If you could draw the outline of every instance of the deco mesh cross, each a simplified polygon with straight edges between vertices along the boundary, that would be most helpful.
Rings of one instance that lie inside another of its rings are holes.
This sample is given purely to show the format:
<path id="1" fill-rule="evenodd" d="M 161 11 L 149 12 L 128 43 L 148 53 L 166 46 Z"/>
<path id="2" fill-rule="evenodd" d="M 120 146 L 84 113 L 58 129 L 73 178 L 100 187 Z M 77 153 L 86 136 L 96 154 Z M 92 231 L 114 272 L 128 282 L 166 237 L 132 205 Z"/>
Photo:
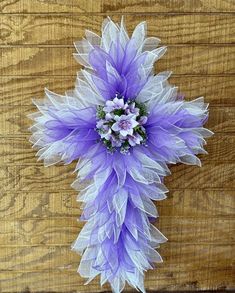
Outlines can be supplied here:
<path id="1" fill-rule="evenodd" d="M 152 201 L 165 199 L 168 191 L 163 182 L 164 177 L 171 173 L 166 165 L 180 163 L 200 166 L 200 161 L 196 155 L 207 153 L 203 148 L 205 142 L 204 138 L 211 136 L 212 132 L 202 127 L 208 117 L 208 106 L 201 97 L 191 101 L 185 101 L 182 95 L 177 94 L 177 88 L 166 82 L 171 72 L 154 73 L 154 63 L 166 52 L 166 47 L 157 47 L 160 39 L 153 37 L 146 37 L 146 22 L 140 22 L 129 37 L 123 19 L 117 25 L 108 17 L 103 23 L 101 37 L 89 30 L 85 31 L 86 38 L 75 43 L 76 51 L 75 58 L 84 68 L 78 73 L 75 89 L 62 96 L 45 89 L 45 100 L 33 101 L 39 111 L 30 115 L 35 124 L 31 127 L 32 134 L 31 141 L 38 150 L 37 154 L 47 167 L 61 161 L 67 164 L 78 159 L 76 170 L 79 176 L 72 186 L 78 190 L 85 182 L 87 187 L 79 192 L 78 201 L 82 201 L 83 212 L 81 218 L 86 223 L 71 248 L 83 255 L 77 272 L 89 282 L 99 274 L 101 285 L 109 281 L 114 293 L 118 293 L 124 290 L 125 282 L 144 293 L 144 271 L 154 268 L 154 263 L 162 263 L 162 258 L 155 249 L 168 239 L 151 223 L 158 215 L 156 208 Z"/>

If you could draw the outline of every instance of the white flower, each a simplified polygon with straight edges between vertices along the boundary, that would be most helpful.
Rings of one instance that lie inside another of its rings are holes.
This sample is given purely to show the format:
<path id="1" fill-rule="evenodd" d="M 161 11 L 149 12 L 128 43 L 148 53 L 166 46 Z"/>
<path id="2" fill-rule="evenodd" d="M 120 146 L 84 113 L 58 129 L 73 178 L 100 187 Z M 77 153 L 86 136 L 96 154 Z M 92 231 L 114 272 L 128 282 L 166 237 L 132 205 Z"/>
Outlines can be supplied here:
<path id="1" fill-rule="evenodd" d="M 116 131 L 114 132 L 118 132 L 124 137 L 126 137 L 128 135 L 132 135 L 133 133 L 133 128 L 140 124 L 136 121 L 136 116 L 132 114 L 128 114 L 130 115 L 125 115 L 117 116 L 117 115 L 113 118 L 117 121 L 112 125 L 112 130 Z"/>

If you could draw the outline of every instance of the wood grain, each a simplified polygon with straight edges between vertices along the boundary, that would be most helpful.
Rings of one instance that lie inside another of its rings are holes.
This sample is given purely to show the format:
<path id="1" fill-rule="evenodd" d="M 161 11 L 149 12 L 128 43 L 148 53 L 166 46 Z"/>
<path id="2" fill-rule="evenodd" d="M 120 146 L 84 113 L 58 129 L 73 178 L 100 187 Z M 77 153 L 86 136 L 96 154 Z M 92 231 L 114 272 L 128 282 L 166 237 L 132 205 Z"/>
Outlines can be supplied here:
<path id="1" fill-rule="evenodd" d="M 157 276 L 155 271 L 149 271 L 146 276 L 146 289 L 153 289 L 157 287 L 165 290 L 168 286 L 171 290 L 184 289 L 213 288 L 217 288 L 221 286 L 228 288 L 232 288 L 234 280 L 233 279 L 231 261 L 231 252 L 234 247 L 233 245 L 208 245 L 202 244 L 192 245 L 185 245 L 173 243 L 168 243 L 160 248 L 160 252 L 165 260 L 164 264 L 158 265 Z M 24 282 L 30 285 L 31 290 L 40 290 L 41 282 L 36 280 L 41 279 L 37 274 L 45 277 L 45 272 L 51 276 L 50 281 L 44 277 L 44 290 L 51 290 L 55 287 L 58 292 L 64 292 L 65 288 L 69 291 L 74 288 L 75 284 L 85 290 L 87 289 L 81 285 L 85 282 L 75 272 L 80 258 L 75 253 L 70 251 L 68 246 L 52 247 L 33 246 L 31 247 L 1 249 L 1 254 L 4 253 L 4 258 L 0 259 L 5 263 L 4 270 L 7 277 L 1 283 L 3 293 L 10 289 L 12 291 L 17 287 L 25 286 Z M 100 290 L 99 285 L 99 280 L 97 279 L 87 288 L 91 289 Z M 18 276 L 22 279 L 18 282 L 10 282 L 13 276 Z M 36 286 L 31 283 L 31 279 L 38 281 Z M 215 278 L 215 282 L 211 283 L 211 278 Z M 169 256 L 172 260 L 169 264 Z M 219 261 L 221 265 L 219 269 L 218 266 Z M 109 286 L 105 286 L 106 291 Z"/>
<path id="2" fill-rule="evenodd" d="M 70 246 L 83 226 L 82 222 L 77 221 L 81 214 L 80 204 L 76 201 L 77 193 L 70 186 L 77 176 L 73 173 L 75 162 L 69 166 L 59 165 L 45 168 L 42 162 L 38 162 L 34 151 L 28 141 L 30 135 L 28 128 L 32 123 L 26 116 L 35 110 L 30 99 L 43 97 L 43 88 L 47 87 L 56 92 L 63 93 L 74 86 L 76 72 L 82 68 L 73 58 L 73 42 L 82 38 L 86 27 L 99 33 L 102 20 L 108 15 L 118 22 L 123 14 L 130 32 L 139 21 L 146 20 L 148 24 L 148 35 L 161 38 L 162 44 L 168 46 L 168 53 L 156 64 L 156 71 L 173 70 L 170 82 L 179 86 L 179 92 L 184 93 L 187 100 L 205 95 L 205 100 L 210 103 L 210 117 L 206 126 L 216 133 L 208 142 L 206 148 L 209 154 L 199 157 L 202 161 L 202 168 L 183 165 L 170 166 L 172 173 L 165 181 L 169 191 L 167 200 L 156 202 L 160 217 L 155 224 L 170 240 L 159 249 L 164 261 L 156 270 L 147 272 L 145 285 L 147 290 L 162 291 L 235 289 L 234 251 L 235 179 L 235 82 L 235 24 L 234 20 L 235 0 L 95 0 L 1 0 L 0 5 L 0 155 L 0 180 L 1 184 L 0 199 L 0 292 L 7 293 L 31 292 L 40 293 L 110 292 L 110 286 L 100 287 L 98 278 L 85 287 L 84 281 L 76 272 L 80 258 L 76 253 L 70 251 Z M 127 285 L 125 292 L 133 292 Z"/>
<path id="3" fill-rule="evenodd" d="M 28 140 L 30 138 L 27 136 L 5 136 L 0 138 L 0 157 L 2 157 L 2 164 L 7 165 L 35 165 L 39 166 L 43 165 L 43 162 L 37 161 L 37 157 L 35 157 L 36 152 L 32 147 Z M 227 163 L 235 161 L 235 151 L 234 147 L 235 143 L 235 135 L 232 133 L 227 134 L 221 133 L 222 134 L 217 133 L 208 140 L 208 143 L 205 148 L 209 154 L 205 156 L 200 156 L 203 162 L 227 162 Z"/>
<path id="4" fill-rule="evenodd" d="M 0 254 L 0 271 L 11 271 L 51 271 L 49 270 L 58 271 L 62 270 L 71 271 L 75 271 L 78 265 L 80 258 L 75 252 L 71 252 L 69 245 L 63 245 L 59 246 L 31 246 L 19 247 L 1 247 Z M 231 265 L 231 254 L 230 249 L 235 247 L 235 245 L 230 244 L 226 245 L 214 245 L 214 247 L 209 244 L 183 244 L 171 243 L 169 242 L 160 248 L 159 251 L 167 263 L 164 265 L 159 265 L 161 272 L 167 272 L 169 268 L 167 264 L 168 257 L 171 255 L 175 259 L 171 263 L 170 270 L 173 274 L 180 270 L 191 269 L 191 273 L 199 269 L 203 269 L 205 271 L 211 269 L 215 269 L 219 260 L 224 256 L 224 262 L 227 266 Z M 193 249 L 194 253 L 191 252 Z M 14 258 L 15 262 L 12 261 Z"/>
<path id="5" fill-rule="evenodd" d="M 81 69 L 80 65 L 76 63 L 72 55 L 75 51 L 75 49 L 71 47 L 18 47 L 14 48 L 0 48 L 0 51 L 2 55 L 1 62 L 0 75 L 4 76 L 7 75 L 21 76 L 28 75 L 34 76 L 43 75 L 50 75 L 75 76 L 77 71 Z M 185 46 L 174 46 L 168 47 L 168 53 L 157 62 L 156 68 L 157 72 L 171 69 L 176 74 L 185 75 L 183 74 L 196 75 L 220 75 L 235 74 L 235 68 L 234 64 L 235 54 L 235 46 L 219 46 L 215 47 L 207 46 L 194 46 L 189 45 Z"/>
<path id="6" fill-rule="evenodd" d="M 35 78 L 24 76 L 26 77 L 0 76 L 0 85 L 2 93 L 0 96 L 0 105 L 14 105 L 18 106 L 21 105 L 25 106 L 32 105 L 32 98 L 43 98 L 44 94 L 43 90 L 45 87 L 55 92 L 62 94 L 69 89 L 73 88 L 75 81 L 75 76 L 70 77 L 62 76 L 46 76 L 48 77 L 38 76 Z M 235 106 L 235 100 L 234 95 L 235 89 L 234 76 L 177 76 L 173 74 L 169 79 L 171 83 L 177 85 L 180 92 L 184 94 L 186 99 L 190 100 L 199 96 L 204 96 L 206 102 L 210 103 L 210 105 L 223 107 L 224 106 Z"/>
<path id="7" fill-rule="evenodd" d="M 28 1 L 22 0 L 2 0 L 0 4 L 0 11 L 7 13 L 74 13 L 125 13 L 129 12 L 136 13 L 165 13 L 180 12 L 178 13 L 191 12 L 200 12 L 204 13 L 223 12 L 235 12 L 234 0 L 176 0 L 133 0 L 112 0 L 114 1 L 106 0 L 96 0 L 94 5 L 94 0 L 46 0 L 48 1 L 32 0 Z"/>
<path id="8" fill-rule="evenodd" d="M 36 111 L 35 107 L 32 105 L 30 106 L 17 106 L 19 107 L 11 106 L 4 106 L 0 107 L 0 124 L 2 127 L 0 130 L 0 135 L 5 136 L 23 135 L 30 134 L 28 129 L 33 122 L 26 116 L 29 114 Z M 206 125 L 209 128 L 213 131 L 217 133 L 230 133 L 235 131 L 235 107 L 211 107 L 209 120 Z"/>
<path id="9" fill-rule="evenodd" d="M 3 15 L 1 21 L 0 45 L 63 45 L 72 45 L 75 40 L 83 38 L 86 28 L 100 34 L 100 25 L 106 16 L 98 16 L 84 15 L 80 16 L 62 15 L 31 15 Z M 233 44 L 235 41 L 235 24 L 233 15 L 213 14 L 207 17 L 202 14 L 188 15 L 151 15 L 140 14 L 142 15 L 125 15 L 125 21 L 129 31 L 132 32 L 135 26 L 140 22 L 145 20 L 147 23 L 149 36 L 156 36 L 161 39 L 162 43 L 167 45 L 174 44 L 221 44 Z M 109 16 L 115 21 L 120 22 L 120 15 L 111 15 Z M 225 33 L 221 36 L 221 30 Z"/>
<path id="10" fill-rule="evenodd" d="M 187 266 L 181 267 L 177 264 L 178 272 L 172 272 L 170 264 L 167 268 L 169 271 L 161 271 L 161 268 L 166 265 L 166 261 L 155 270 L 147 272 L 145 279 L 145 287 L 149 290 L 156 290 L 156 287 L 163 291 L 183 291 L 181 290 L 199 291 L 201 287 L 207 290 L 216 290 L 217 288 L 225 290 L 232 290 L 234 285 L 233 272 L 230 265 L 225 262 L 221 263 L 221 268 L 207 268 L 207 262 L 205 263 L 204 259 L 200 259 L 202 264 L 203 262 L 205 267 L 192 270 L 192 268 Z M 5 272 L 0 277 L 2 293 L 28 291 L 29 289 L 38 292 L 43 292 L 44 289 L 47 292 L 66 292 L 68 293 L 77 292 L 78 288 L 83 290 L 79 292 L 111 292 L 109 285 L 104 285 L 101 289 L 100 287 L 98 279 L 96 279 L 88 285 L 84 286 L 84 280 L 81 280 L 78 274 L 74 271 L 67 271 L 65 266 L 61 265 L 64 269 L 61 271 L 35 272 L 16 272 L 18 271 Z M 125 292 L 135 292 L 127 286 Z M 194 251 L 194 246 L 190 248 Z"/>
<path id="11" fill-rule="evenodd" d="M 70 166 L 56 166 L 48 168 L 41 166 L 18 165 L 14 166 L 2 166 L 0 172 L 0 180 L 3 186 L 1 191 L 8 191 L 12 190 L 12 192 L 25 191 L 36 191 L 40 188 L 48 192 L 58 190 L 67 190 L 71 189 L 71 184 L 75 179 L 75 174 L 71 174 L 75 168 L 75 164 L 71 164 Z M 168 176 L 165 181 L 166 185 L 169 189 L 178 188 L 183 189 L 187 188 L 200 189 L 212 188 L 226 190 L 232 190 L 235 186 L 235 175 L 234 173 L 235 163 L 225 163 L 203 162 L 203 167 L 201 168 L 193 166 L 177 165 L 171 167 L 172 175 Z"/>
<path id="12" fill-rule="evenodd" d="M 40 189 L 36 191 L 20 191 L 16 192 L 6 191 L 8 192 L 1 191 L 0 197 L 1 213 L 2 216 L 0 222 L 5 222 L 18 223 L 18 221 L 24 221 L 23 227 L 33 227 L 33 229 L 28 229 L 29 235 L 27 242 L 31 241 L 34 232 L 38 231 L 37 221 L 41 220 L 50 221 L 48 229 L 53 229 L 53 222 L 57 226 L 55 222 L 58 218 L 60 224 L 65 219 L 71 220 L 71 228 L 75 227 L 77 233 L 83 224 L 79 222 L 75 224 L 77 218 L 81 215 L 80 205 L 76 200 L 78 192 L 72 189 L 66 191 L 58 189 L 48 192 Z M 188 218 L 201 223 L 199 219 L 205 220 L 207 218 L 211 220 L 229 220 L 234 218 L 234 193 L 232 189 L 228 190 L 204 189 L 196 188 L 198 189 L 174 189 L 172 188 L 167 195 L 167 200 L 155 202 L 160 216 L 159 220 L 163 230 L 167 224 L 162 225 L 161 222 L 162 217 L 168 217 L 175 219 L 180 217 L 181 219 Z M 6 231 L 16 231 L 14 225 L 6 225 L 3 223 L 1 225 L 1 232 Z M 58 238 L 54 238 L 54 234 L 50 232 L 50 239 L 56 243 Z M 10 245 L 8 241 L 2 241 L 0 245 Z M 20 237 L 23 239 L 27 236 L 23 233 L 20 233 Z M 70 229 L 70 225 L 67 222 L 63 225 Z M 65 240 L 66 244 L 70 244 L 69 240 Z M 14 235 L 7 233 L 9 238 Z M 192 227 L 198 225 L 195 221 Z M 201 241 L 207 237 L 205 234 Z M 187 235 L 181 235 L 181 237 L 187 237 Z M 40 233 L 43 239 L 43 233 Z M 193 237 L 197 237 L 196 233 Z M 5 235 L 0 235 L 1 238 Z M 174 228 L 171 230 L 174 232 Z"/>
<path id="13" fill-rule="evenodd" d="M 7 243 L 7 249 L 5 245 L 0 244 L 1 250 L 4 249 L 10 250 L 10 247 L 18 248 L 22 246 L 47 245 L 70 245 L 76 238 L 82 227 L 82 223 L 78 224 L 76 217 L 72 218 L 61 218 L 39 219 L 32 220 L 30 219 L 18 221 L 0 221 L 1 235 L 0 237 L 1 243 Z M 194 244 L 212 244 L 216 243 L 222 245 L 228 245 L 235 242 L 234 235 L 235 230 L 233 224 L 235 218 L 210 218 L 184 217 L 183 215 L 179 217 L 173 216 L 174 217 L 169 216 L 165 217 L 161 215 L 160 221 L 155 224 L 164 234 L 167 237 L 171 244 L 175 243 Z M 4 264 L 0 265 L 0 270 L 4 268 Z M 222 236 L 224 240 L 220 240 Z"/>

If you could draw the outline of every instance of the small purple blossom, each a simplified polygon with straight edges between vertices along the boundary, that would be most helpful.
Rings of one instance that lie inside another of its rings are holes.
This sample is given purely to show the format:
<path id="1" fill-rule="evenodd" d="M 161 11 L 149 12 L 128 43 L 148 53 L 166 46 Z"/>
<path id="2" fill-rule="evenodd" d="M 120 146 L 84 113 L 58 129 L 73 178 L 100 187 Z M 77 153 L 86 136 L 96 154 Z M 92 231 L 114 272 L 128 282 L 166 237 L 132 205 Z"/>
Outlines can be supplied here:
<path id="1" fill-rule="evenodd" d="M 131 147 L 132 146 L 133 146 L 141 144 L 143 140 L 143 138 L 140 134 L 136 133 L 135 135 L 128 135 L 128 141 Z"/>
<path id="2" fill-rule="evenodd" d="M 116 109 L 125 109 L 127 107 L 127 103 L 126 105 L 123 98 L 120 98 L 120 99 L 116 96 L 113 100 L 109 100 L 106 102 L 106 106 L 104 107 L 104 111 L 107 113 L 109 113 L 115 110 Z"/>
<path id="3" fill-rule="evenodd" d="M 139 108 L 138 109 L 135 105 L 135 102 L 131 102 L 133 103 L 130 103 L 129 107 L 127 108 L 125 112 L 127 113 L 125 114 L 130 114 L 131 113 L 136 115 L 137 116 L 138 116 L 140 111 Z"/>
<path id="4" fill-rule="evenodd" d="M 115 131 L 115 132 L 119 132 L 121 136 L 125 138 L 128 135 L 132 135 L 134 131 L 134 128 L 139 124 L 136 120 L 136 116 L 131 114 L 127 114 L 129 115 L 120 115 L 122 116 L 115 115 L 114 119 L 116 122 L 112 125 L 111 129 Z"/>
<path id="5" fill-rule="evenodd" d="M 145 116 L 141 116 L 138 122 L 139 122 L 140 125 L 143 125 L 147 123 L 147 117 Z"/>

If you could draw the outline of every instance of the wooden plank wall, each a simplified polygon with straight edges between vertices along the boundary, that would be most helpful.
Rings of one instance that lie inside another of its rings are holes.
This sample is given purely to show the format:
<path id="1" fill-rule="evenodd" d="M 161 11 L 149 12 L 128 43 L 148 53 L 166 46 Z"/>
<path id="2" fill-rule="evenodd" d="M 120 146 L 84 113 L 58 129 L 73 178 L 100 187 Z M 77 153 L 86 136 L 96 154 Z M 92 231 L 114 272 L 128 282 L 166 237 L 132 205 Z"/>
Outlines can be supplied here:
<path id="1" fill-rule="evenodd" d="M 76 192 L 71 189 L 70 185 L 75 175 L 70 174 L 75 165 L 44 168 L 41 162 L 37 162 L 28 140 L 30 122 L 25 115 L 35 110 L 31 103 L 31 97 L 43 97 L 43 87 L 48 87 L 52 90 L 61 93 L 73 86 L 76 73 L 81 67 L 73 60 L 73 42 L 83 37 L 85 27 L 99 33 L 102 20 L 108 15 L 118 21 L 123 14 L 130 32 L 139 21 L 146 20 L 148 24 L 149 35 L 161 38 L 163 44 L 168 46 L 168 52 L 156 66 L 157 70 L 173 70 L 171 82 L 177 84 L 188 99 L 203 95 L 210 104 L 210 115 L 208 127 L 216 133 L 208 142 L 209 155 L 202 157 L 203 168 L 179 165 L 172 167 L 172 175 L 167 178 L 166 183 L 170 191 L 168 199 L 158 204 L 160 216 L 157 225 L 170 240 L 160 247 L 165 262 L 156 270 L 146 273 L 146 288 L 150 290 L 186 290 L 231 289 L 235 287 L 233 260 L 234 256 L 235 152 L 235 99 L 234 94 L 235 60 L 235 23 L 234 19 L 235 7 L 234 0 L 56 0 L 0 0 L 0 49 L 1 53 L 0 78 L 0 151 L 1 159 L 0 178 L 1 182 L 0 201 L 0 292 L 92 292 L 109 291 L 109 287 L 105 286 L 100 290 L 98 279 L 86 286 L 76 271 L 80 257 L 70 250 L 70 245 L 82 227 L 76 220 L 81 212 L 76 200 Z"/>

